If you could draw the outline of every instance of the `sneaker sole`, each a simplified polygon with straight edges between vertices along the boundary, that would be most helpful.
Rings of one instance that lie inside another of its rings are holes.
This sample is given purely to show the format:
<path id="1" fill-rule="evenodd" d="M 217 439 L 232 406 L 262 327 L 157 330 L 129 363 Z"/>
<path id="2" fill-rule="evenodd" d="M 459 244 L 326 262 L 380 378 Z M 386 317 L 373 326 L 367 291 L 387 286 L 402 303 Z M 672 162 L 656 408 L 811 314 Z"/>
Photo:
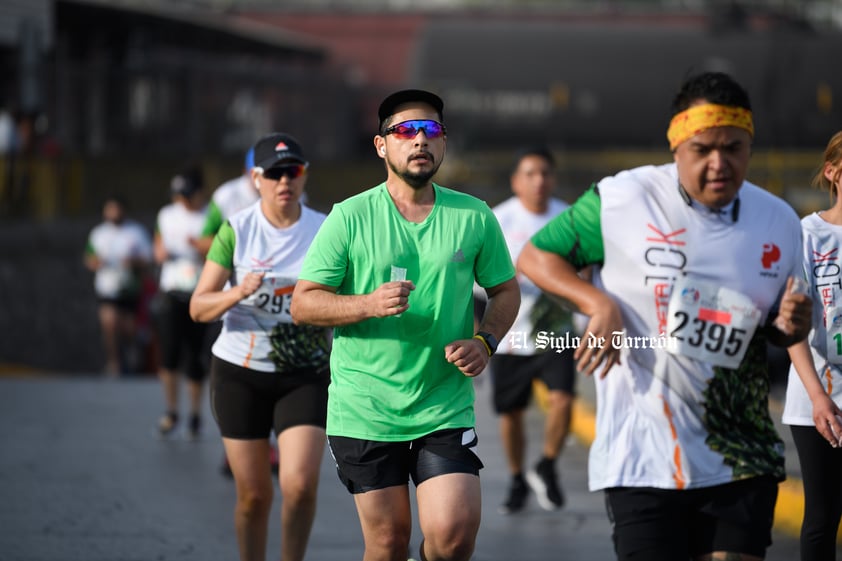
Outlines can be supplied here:
<path id="1" fill-rule="evenodd" d="M 547 495 L 547 487 L 541 479 L 539 475 L 533 470 L 531 470 L 526 473 L 525 479 L 534 492 L 539 505 L 545 510 L 552 511 L 558 510 L 560 507 L 552 502 Z"/>
<path id="2" fill-rule="evenodd" d="M 497 509 L 498 514 L 505 516 L 511 516 L 519 513 L 524 511 L 525 507 L 518 509 L 512 509 L 502 506 Z"/>

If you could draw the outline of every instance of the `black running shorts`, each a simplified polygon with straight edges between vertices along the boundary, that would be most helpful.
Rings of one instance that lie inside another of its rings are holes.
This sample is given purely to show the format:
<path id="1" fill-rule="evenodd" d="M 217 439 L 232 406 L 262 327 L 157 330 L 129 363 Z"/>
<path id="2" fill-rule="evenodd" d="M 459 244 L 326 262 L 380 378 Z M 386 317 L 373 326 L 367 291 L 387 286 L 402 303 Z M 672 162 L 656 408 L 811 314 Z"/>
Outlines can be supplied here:
<path id="1" fill-rule="evenodd" d="M 443 429 L 412 441 L 394 442 L 383 442 L 328 435 L 330 451 L 336 463 L 339 478 L 349 491 L 354 494 L 395 486 L 406 485 L 411 477 L 416 486 L 435 476 L 451 473 L 465 473 L 478 475 L 483 464 L 474 451 L 478 440 L 474 428 Z"/>
<path id="2" fill-rule="evenodd" d="M 497 414 L 526 409 L 532 394 L 532 384 L 535 379 L 543 380 L 549 390 L 557 390 L 573 395 L 575 384 L 575 367 L 572 348 L 559 353 L 551 351 L 530 355 L 496 354 L 490 358 L 490 371 L 493 383 L 492 403 Z"/>
<path id="3" fill-rule="evenodd" d="M 207 323 L 194 322 L 190 316 L 189 309 L 189 293 L 167 292 L 157 295 L 155 315 L 156 319 L 155 323 L 158 334 L 161 353 L 161 366 L 170 370 L 178 370 L 183 368 L 185 374 L 190 380 L 203 381 L 207 374 L 206 365 L 207 347 L 206 343 Z"/>
<path id="4" fill-rule="evenodd" d="M 763 558 L 771 541 L 774 508 L 778 491 L 778 484 L 772 477 L 762 476 L 716 486 L 686 490 L 670 490 L 641 487 L 612 488 L 606 490 L 606 506 L 613 529 L 613 539 L 618 561 L 645 559 L 649 561 L 674 561 L 678 559 L 689 559 L 716 551 L 739 553 Z"/>
<path id="5" fill-rule="evenodd" d="M 266 439 L 274 429 L 276 435 L 290 427 L 300 425 L 312 425 L 325 428 L 327 405 L 327 390 L 329 383 L 329 374 L 327 370 L 320 372 L 309 371 L 298 373 L 281 374 L 247 369 L 220 359 L 214 356 L 211 363 L 210 399 L 213 414 L 223 437 L 237 439 Z"/>

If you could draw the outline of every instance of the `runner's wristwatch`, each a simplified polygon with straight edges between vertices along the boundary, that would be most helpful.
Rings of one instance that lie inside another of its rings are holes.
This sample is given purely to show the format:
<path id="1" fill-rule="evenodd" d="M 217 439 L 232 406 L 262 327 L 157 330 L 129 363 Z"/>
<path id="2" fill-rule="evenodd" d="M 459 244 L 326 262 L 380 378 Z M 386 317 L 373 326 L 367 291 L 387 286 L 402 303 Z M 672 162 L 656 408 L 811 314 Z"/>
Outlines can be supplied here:
<path id="1" fill-rule="evenodd" d="M 489 357 L 493 355 L 496 351 L 498 347 L 498 341 L 496 337 L 488 332 L 484 332 L 480 331 L 475 334 L 473 338 L 481 340 L 484 344 L 488 353 Z"/>

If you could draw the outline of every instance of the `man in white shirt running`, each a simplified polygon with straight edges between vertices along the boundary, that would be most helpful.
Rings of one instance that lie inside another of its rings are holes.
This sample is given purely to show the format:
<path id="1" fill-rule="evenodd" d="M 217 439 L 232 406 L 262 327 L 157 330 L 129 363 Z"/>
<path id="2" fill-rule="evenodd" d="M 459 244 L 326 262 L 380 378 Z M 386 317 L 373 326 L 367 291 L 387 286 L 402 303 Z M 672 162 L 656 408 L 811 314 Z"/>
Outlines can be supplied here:
<path id="1" fill-rule="evenodd" d="M 253 147 L 246 152 L 243 171 L 241 175 L 225 182 L 214 190 L 208 207 L 207 216 L 203 229 L 201 237 L 197 242 L 197 246 L 203 254 L 207 253 L 216 234 L 225 222 L 229 218 L 239 211 L 256 202 L 259 198 L 259 194 L 251 178 L 251 171 L 254 166 L 254 151 Z"/>
<path id="2" fill-rule="evenodd" d="M 792 289 L 802 260 L 800 218 L 787 203 L 745 180 L 754 133 L 750 99 L 744 89 L 727 74 L 708 72 L 687 79 L 674 98 L 667 135 L 674 163 L 631 169 L 601 180 L 533 237 L 521 253 L 518 267 L 541 288 L 571 302 L 591 319 L 574 355 L 579 369 L 596 377 L 597 411 L 596 436 L 589 453 L 589 488 L 604 491 L 618 559 L 660 561 L 703 559 L 762 560 L 770 543 L 778 483 L 785 478 L 783 444 L 769 415 L 766 343 L 788 346 L 805 338 L 811 326 L 810 298 Z M 577 277 L 576 269 L 598 264 L 592 285 Z"/>
<path id="3" fill-rule="evenodd" d="M 493 407 L 499 415 L 499 432 L 511 478 L 507 497 L 498 510 L 503 514 L 514 514 L 525 507 L 531 486 L 541 507 L 546 510 L 556 510 L 564 504 L 564 496 L 559 483 L 556 464 L 569 431 L 575 379 L 575 372 L 572 349 L 561 351 L 535 348 L 538 331 L 560 335 L 572 332 L 572 314 L 552 300 L 523 275 L 519 274 L 517 278 L 521 293 L 521 305 L 516 319 L 508 334 L 500 341 L 497 352 L 490 360 L 490 371 L 493 384 Z M 531 236 L 570 205 L 553 196 L 555 185 L 555 161 L 550 151 L 542 146 L 523 148 L 517 153 L 510 178 L 512 196 L 492 209 L 500 224 L 512 259 L 516 261 L 522 249 Z M 524 474 L 524 461 L 527 445 L 523 421 L 536 379 L 546 386 L 546 413 L 540 460 Z"/>

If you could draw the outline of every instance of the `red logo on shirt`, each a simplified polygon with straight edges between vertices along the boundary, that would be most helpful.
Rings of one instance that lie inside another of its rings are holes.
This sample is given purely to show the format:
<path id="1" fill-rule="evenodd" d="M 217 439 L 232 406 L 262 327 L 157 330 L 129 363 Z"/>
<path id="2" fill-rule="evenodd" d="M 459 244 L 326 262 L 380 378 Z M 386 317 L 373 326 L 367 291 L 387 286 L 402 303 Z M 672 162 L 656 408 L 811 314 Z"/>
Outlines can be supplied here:
<path id="1" fill-rule="evenodd" d="M 781 256 L 781 252 L 778 246 L 773 243 L 767 243 L 763 245 L 763 252 L 761 261 L 764 269 L 770 269 L 774 263 L 778 262 Z"/>

